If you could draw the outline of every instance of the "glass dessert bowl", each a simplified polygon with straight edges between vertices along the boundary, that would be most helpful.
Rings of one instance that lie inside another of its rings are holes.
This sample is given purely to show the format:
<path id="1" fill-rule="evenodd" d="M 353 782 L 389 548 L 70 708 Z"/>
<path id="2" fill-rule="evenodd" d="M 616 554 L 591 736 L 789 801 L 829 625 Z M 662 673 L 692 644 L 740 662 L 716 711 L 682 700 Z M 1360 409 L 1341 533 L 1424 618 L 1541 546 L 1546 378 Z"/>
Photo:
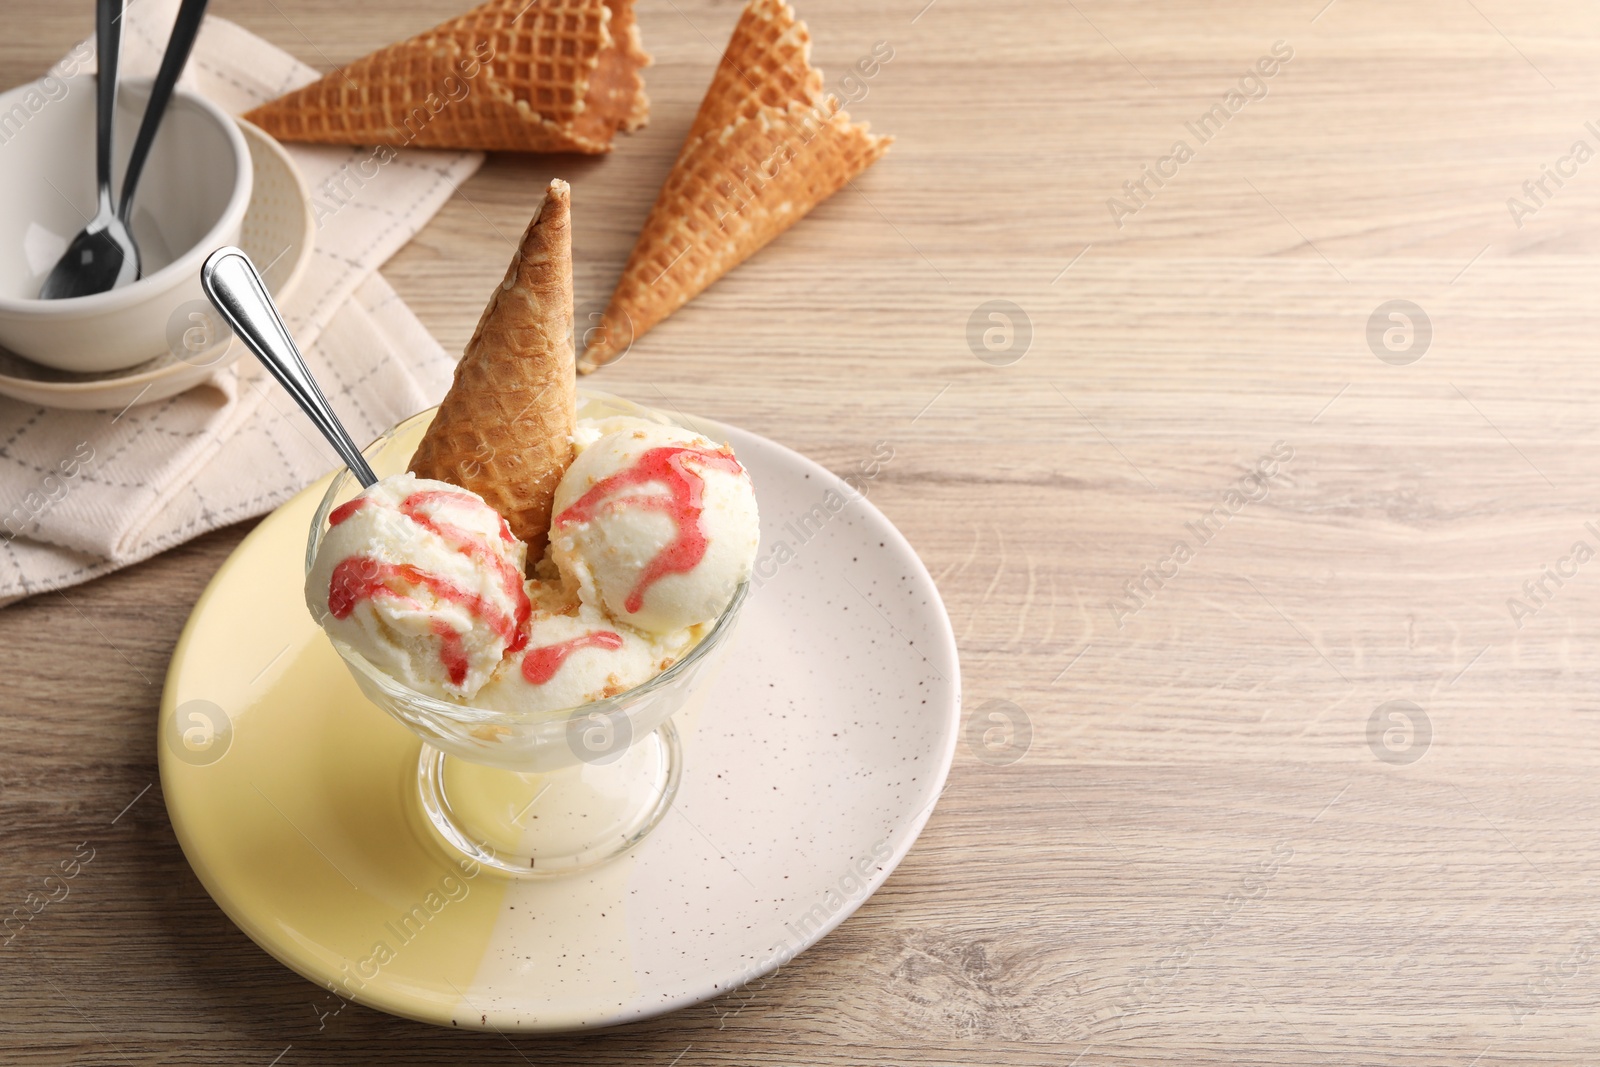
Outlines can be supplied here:
<path id="1" fill-rule="evenodd" d="M 590 867 L 626 852 L 649 834 L 671 808 L 681 776 L 682 751 L 672 715 L 692 706 L 697 694 L 703 694 L 734 628 L 749 585 L 742 581 L 719 616 L 700 627 L 696 641 L 665 670 L 623 692 L 560 710 L 508 711 L 475 704 L 472 698 L 448 699 L 415 690 L 330 633 L 329 639 L 367 698 L 420 736 L 423 744 L 415 777 L 419 812 L 445 846 L 493 869 L 524 877 L 559 875 Z M 402 422 L 362 451 L 379 479 L 402 473 L 436 412 L 429 409 Z M 338 471 L 313 517 L 306 554 L 306 572 L 309 577 L 330 527 L 330 515 L 362 491 L 348 468 Z M 577 399 L 580 420 L 624 416 L 676 427 L 660 413 L 606 394 L 584 390 Z"/>

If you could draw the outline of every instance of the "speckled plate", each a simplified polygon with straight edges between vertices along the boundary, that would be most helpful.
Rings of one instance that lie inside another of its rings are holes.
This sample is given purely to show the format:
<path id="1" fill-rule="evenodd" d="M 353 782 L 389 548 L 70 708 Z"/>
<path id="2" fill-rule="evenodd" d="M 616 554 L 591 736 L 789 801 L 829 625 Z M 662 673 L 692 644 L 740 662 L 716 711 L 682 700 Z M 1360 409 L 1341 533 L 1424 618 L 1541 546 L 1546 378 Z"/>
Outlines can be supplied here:
<path id="1" fill-rule="evenodd" d="M 513 880 L 459 867 L 410 813 L 419 739 L 364 700 L 300 601 L 301 553 L 321 483 L 284 505 L 247 537 L 204 592 L 175 651 L 159 716 L 160 767 L 168 809 L 186 856 L 219 906 L 261 947 L 306 977 L 340 995 L 386 1011 L 439 1025 L 544 1032 L 590 1029 L 650 1017 L 720 995 L 773 969 L 824 937 L 876 890 L 911 847 L 942 789 L 959 729 L 958 663 L 951 628 L 934 584 L 908 543 L 880 512 L 836 476 L 786 448 L 732 427 L 694 423 L 710 435 L 732 443 L 758 489 L 763 539 L 755 583 L 723 669 L 694 708 L 676 719 L 686 753 L 681 792 L 662 825 L 633 852 L 592 872 L 542 881 Z"/>

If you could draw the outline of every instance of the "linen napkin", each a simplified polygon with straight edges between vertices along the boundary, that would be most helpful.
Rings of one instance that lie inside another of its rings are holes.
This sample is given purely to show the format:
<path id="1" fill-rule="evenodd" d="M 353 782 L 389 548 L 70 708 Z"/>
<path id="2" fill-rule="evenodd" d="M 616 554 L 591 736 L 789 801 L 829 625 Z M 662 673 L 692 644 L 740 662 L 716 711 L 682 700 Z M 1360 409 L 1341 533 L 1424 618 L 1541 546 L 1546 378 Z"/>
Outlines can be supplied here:
<path id="1" fill-rule="evenodd" d="M 71 586 L 136 562 L 214 529 L 270 510 L 339 463 L 335 455 L 285 392 L 248 353 L 200 386 L 167 400 L 117 411 L 81 412 L 42 408 L 0 397 L 0 603 Z M 318 220 L 312 263 L 281 310 L 311 369 L 354 438 L 367 441 L 406 416 L 439 401 L 454 364 L 375 269 L 415 234 L 482 162 L 482 154 L 400 149 L 375 169 L 373 148 L 287 146 L 310 189 Z M 234 115 L 316 79 L 319 72 L 233 23 L 208 16 L 197 40 L 182 83 Z M 155 74 L 179 0 L 135 0 L 126 13 L 121 71 L 130 78 Z M 92 93 L 92 62 L 69 61 L 61 72 L 80 66 L 67 91 Z M 87 41 L 72 56 L 93 56 Z"/>

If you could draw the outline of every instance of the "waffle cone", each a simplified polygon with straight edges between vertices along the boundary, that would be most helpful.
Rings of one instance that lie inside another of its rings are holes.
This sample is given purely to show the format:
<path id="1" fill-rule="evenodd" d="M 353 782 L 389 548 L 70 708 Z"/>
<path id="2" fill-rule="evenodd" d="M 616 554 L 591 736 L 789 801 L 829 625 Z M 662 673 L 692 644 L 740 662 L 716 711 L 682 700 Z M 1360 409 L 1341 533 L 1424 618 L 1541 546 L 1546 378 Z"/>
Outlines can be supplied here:
<path id="1" fill-rule="evenodd" d="M 552 180 L 542 207 L 528 227 L 504 279 L 491 298 L 456 369 L 452 384 L 408 468 L 419 477 L 444 480 L 477 493 L 506 519 L 511 531 L 529 545 L 529 561 L 538 560 L 545 548 L 555 487 L 570 461 L 576 413 L 569 185 Z"/>
<path id="2" fill-rule="evenodd" d="M 647 122 L 649 105 L 638 70 L 651 62 L 642 47 L 631 0 L 491 0 L 417 36 L 387 47 L 246 114 L 246 118 L 283 141 L 541 152 L 609 153 L 617 129 L 633 131 Z"/>
<path id="3" fill-rule="evenodd" d="M 810 34 L 784 0 L 751 0 L 744 10 L 673 169 L 661 191 L 578 369 L 585 374 L 619 357 L 631 343 L 794 224 L 882 156 L 893 139 L 868 133 L 866 124 L 853 124 L 836 99 L 822 92 L 822 74 L 809 64 Z"/>

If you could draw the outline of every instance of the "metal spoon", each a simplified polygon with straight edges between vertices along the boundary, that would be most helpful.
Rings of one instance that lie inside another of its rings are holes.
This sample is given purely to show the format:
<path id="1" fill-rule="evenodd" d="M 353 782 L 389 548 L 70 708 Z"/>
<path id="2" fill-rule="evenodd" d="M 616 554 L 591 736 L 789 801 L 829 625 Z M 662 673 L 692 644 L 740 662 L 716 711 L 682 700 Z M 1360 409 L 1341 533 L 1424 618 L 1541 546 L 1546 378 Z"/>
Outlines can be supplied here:
<path id="1" fill-rule="evenodd" d="M 112 135 L 117 87 L 117 70 L 122 30 L 123 0 L 97 0 L 96 17 L 98 70 L 97 77 L 96 158 L 97 212 L 86 228 L 77 235 L 47 277 L 40 291 L 41 299 L 60 299 L 100 293 L 138 278 L 139 250 L 116 210 L 112 198 Z"/>
<path id="2" fill-rule="evenodd" d="M 126 227 L 130 222 L 131 208 L 139 178 L 177 82 L 183 72 L 205 13 L 208 0 L 183 0 L 172 29 L 123 178 L 118 216 Z"/>
<path id="3" fill-rule="evenodd" d="M 378 480 L 341 423 L 308 370 L 250 258 L 237 247 L 225 247 L 212 252 L 200 271 L 203 291 L 234 331 L 312 420 L 365 488 Z"/>

